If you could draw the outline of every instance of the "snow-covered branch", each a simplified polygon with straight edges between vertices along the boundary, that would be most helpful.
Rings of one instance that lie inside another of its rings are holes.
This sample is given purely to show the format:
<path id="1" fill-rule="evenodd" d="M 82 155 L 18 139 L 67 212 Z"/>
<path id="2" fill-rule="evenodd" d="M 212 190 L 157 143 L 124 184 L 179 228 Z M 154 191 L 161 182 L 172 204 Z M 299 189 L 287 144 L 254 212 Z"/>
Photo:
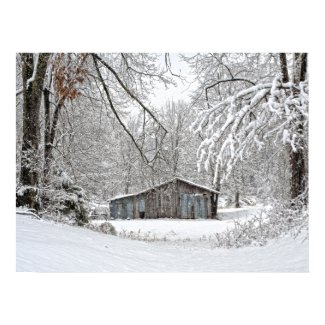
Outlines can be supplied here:
<path id="1" fill-rule="evenodd" d="M 26 88 L 28 89 L 30 85 L 30 83 L 31 83 L 35 80 L 38 64 L 39 54 L 37 53 L 33 56 L 35 56 L 34 61 L 35 61 L 33 69 L 33 73 L 31 77 L 31 78 L 28 79 L 26 83 Z"/>
<path id="2" fill-rule="evenodd" d="M 215 165 L 215 182 L 221 167 L 224 172 L 223 179 L 227 178 L 238 159 L 242 159 L 244 153 L 253 146 L 261 149 L 266 139 L 271 136 L 281 140 L 282 144 L 291 146 L 294 151 L 300 144 L 302 135 L 298 132 L 297 125 L 308 123 L 308 81 L 302 82 L 298 85 L 289 82 L 282 83 L 281 75 L 275 77 L 272 83 L 259 84 L 240 91 L 206 110 L 200 111 L 199 116 L 192 126 L 193 132 L 199 132 L 205 137 L 198 150 L 198 166 L 204 165 L 206 170 L 213 164 Z"/>

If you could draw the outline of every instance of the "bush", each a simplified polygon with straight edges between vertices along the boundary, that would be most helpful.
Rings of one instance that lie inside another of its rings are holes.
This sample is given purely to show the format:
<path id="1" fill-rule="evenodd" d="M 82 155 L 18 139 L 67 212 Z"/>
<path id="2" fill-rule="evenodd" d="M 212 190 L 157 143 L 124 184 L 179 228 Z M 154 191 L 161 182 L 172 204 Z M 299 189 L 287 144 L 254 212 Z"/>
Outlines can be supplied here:
<path id="1" fill-rule="evenodd" d="M 116 237 L 117 233 L 115 229 L 112 224 L 108 223 L 110 222 L 105 222 L 101 224 L 100 223 L 100 227 L 99 225 L 100 232 L 107 234 L 115 235 Z"/>
<path id="2" fill-rule="evenodd" d="M 95 225 L 90 223 L 85 225 L 85 228 L 95 231 L 116 236 L 117 234 L 116 230 L 112 224 L 108 222 L 105 222 L 99 225 Z"/>
<path id="3" fill-rule="evenodd" d="M 261 212 L 259 216 L 244 222 L 235 221 L 235 227 L 222 233 L 216 233 L 213 242 L 213 247 L 222 247 L 227 248 L 249 246 L 263 246 L 271 239 L 276 238 L 289 233 L 295 238 L 304 231 L 306 240 L 308 237 L 308 207 L 301 202 L 296 202 L 294 205 L 290 204 L 277 204 L 272 210 Z"/>
<path id="4" fill-rule="evenodd" d="M 80 226 L 88 223 L 88 219 L 89 213 L 86 203 L 84 190 L 80 187 L 72 183 L 72 182 L 65 173 L 62 172 L 54 177 L 53 186 L 54 188 L 41 191 L 43 205 L 43 209 L 46 209 L 48 214 L 54 215 L 57 221 L 69 223 L 74 223 Z"/>
<path id="5" fill-rule="evenodd" d="M 39 189 L 35 187 L 29 186 L 23 186 L 19 183 L 16 188 L 16 207 L 25 207 L 27 208 L 31 207 L 32 209 L 39 210 L 40 206 Z"/>

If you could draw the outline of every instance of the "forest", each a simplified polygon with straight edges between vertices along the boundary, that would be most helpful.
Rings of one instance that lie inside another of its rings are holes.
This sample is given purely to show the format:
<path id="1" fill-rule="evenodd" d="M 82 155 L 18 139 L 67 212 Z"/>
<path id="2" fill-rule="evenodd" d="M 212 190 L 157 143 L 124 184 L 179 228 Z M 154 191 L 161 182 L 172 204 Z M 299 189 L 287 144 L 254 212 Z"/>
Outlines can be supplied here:
<path id="1" fill-rule="evenodd" d="M 220 192 L 219 204 L 226 207 L 254 202 L 289 206 L 293 209 L 305 209 L 308 204 L 308 77 L 306 53 L 203 53 L 191 54 L 105 53 L 19 53 L 16 57 L 16 128 L 17 132 L 16 161 L 16 205 L 28 207 L 39 213 L 68 216 L 81 224 L 88 222 L 90 203 L 104 203 L 114 196 L 139 191 L 176 177 L 181 177 L 204 185 Z M 186 98 L 164 98 L 163 91 L 180 86 L 190 89 Z M 179 61 L 187 67 L 184 74 L 178 67 Z M 158 105 L 153 104 L 157 96 L 161 97 Z"/>

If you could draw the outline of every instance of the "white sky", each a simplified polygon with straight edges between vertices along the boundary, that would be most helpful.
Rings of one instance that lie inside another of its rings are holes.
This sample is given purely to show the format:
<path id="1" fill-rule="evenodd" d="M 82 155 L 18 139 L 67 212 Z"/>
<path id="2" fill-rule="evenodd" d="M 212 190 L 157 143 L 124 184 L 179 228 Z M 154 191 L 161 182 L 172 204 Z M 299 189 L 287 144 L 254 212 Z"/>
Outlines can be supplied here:
<path id="1" fill-rule="evenodd" d="M 178 77 L 174 77 L 177 83 L 177 86 L 170 85 L 167 90 L 163 84 L 158 88 L 156 90 L 154 94 L 150 99 L 153 106 L 157 108 L 162 106 L 170 100 L 178 101 L 179 100 L 189 101 L 189 97 L 192 89 L 193 89 L 193 85 L 191 85 L 194 76 L 190 74 L 190 70 L 188 64 L 180 58 L 178 53 L 170 53 L 171 70 L 175 74 L 180 75 L 186 79 L 185 81 L 181 81 Z M 164 54 L 161 54 L 161 65 L 165 67 L 165 61 Z"/>

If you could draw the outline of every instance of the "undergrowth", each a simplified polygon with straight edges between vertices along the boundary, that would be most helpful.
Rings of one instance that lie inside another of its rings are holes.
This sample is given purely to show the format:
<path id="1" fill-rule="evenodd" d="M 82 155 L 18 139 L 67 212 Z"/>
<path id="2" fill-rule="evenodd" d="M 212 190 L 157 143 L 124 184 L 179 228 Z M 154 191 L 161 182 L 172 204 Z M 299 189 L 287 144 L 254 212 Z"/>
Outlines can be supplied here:
<path id="1" fill-rule="evenodd" d="M 308 237 L 308 210 L 305 204 L 297 203 L 293 206 L 286 203 L 278 204 L 273 208 L 266 209 L 258 215 L 244 221 L 234 220 L 234 227 L 223 232 L 207 236 L 203 235 L 199 239 L 183 238 L 177 238 L 176 233 L 172 231 L 163 235 L 160 235 L 150 231 L 144 232 L 139 229 L 138 231 L 129 231 L 123 230 L 118 233 L 118 237 L 149 242 L 195 243 L 199 242 L 204 243 L 209 243 L 212 248 L 236 248 L 248 246 L 264 246 L 269 240 L 281 237 L 289 233 L 294 239 L 302 234 L 305 241 Z"/>

